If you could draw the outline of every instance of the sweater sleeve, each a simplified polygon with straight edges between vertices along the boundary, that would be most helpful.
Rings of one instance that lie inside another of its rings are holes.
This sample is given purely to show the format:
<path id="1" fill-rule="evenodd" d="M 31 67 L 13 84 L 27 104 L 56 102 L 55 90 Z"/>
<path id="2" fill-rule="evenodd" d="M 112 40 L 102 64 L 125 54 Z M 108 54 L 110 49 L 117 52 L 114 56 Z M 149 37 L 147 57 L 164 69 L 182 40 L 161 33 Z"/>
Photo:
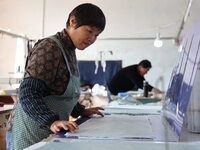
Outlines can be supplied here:
<path id="1" fill-rule="evenodd" d="M 138 75 L 137 73 L 133 72 L 127 72 L 126 75 L 126 77 L 130 80 L 132 84 L 137 86 L 138 88 L 143 89 L 143 82 L 144 78 Z"/>
<path id="2" fill-rule="evenodd" d="M 53 122 L 59 119 L 59 116 L 54 112 L 47 107 L 42 98 L 43 98 L 43 95 L 46 88 L 45 84 L 42 81 L 35 78 L 27 78 L 25 79 L 24 79 L 20 86 L 19 101 L 21 103 L 22 107 L 26 114 L 32 118 L 37 123 L 40 128 L 48 130 Z"/>
<path id="3" fill-rule="evenodd" d="M 148 86 L 148 90 L 151 91 L 152 91 L 153 88 L 154 87 L 149 84 Z"/>
<path id="4" fill-rule="evenodd" d="M 85 106 L 84 106 L 79 103 L 77 103 L 73 109 L 72 114 L 71 112 L 71 116 L 76 118 L 76 117 L 80 116 L 85 109 Z"/>

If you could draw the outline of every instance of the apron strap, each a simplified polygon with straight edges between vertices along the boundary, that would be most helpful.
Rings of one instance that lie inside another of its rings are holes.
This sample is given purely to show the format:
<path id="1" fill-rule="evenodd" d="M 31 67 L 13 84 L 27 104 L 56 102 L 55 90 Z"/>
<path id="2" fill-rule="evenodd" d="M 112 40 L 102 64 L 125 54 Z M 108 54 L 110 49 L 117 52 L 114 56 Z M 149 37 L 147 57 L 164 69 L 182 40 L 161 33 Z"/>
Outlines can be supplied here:
<path id="1" fill-rule="evenodd" d="M 69 69 L 70 77 L 72 75 L 70 67 L 68 61 L 67 57 L 63 48 L 63 47 L 58 39 L 54 36 L 49 36 L 51 37 L 47 37 L 49 38 L 56 42 L 60 48 L 65 59 L 67 65 L 68 71 Z"/>

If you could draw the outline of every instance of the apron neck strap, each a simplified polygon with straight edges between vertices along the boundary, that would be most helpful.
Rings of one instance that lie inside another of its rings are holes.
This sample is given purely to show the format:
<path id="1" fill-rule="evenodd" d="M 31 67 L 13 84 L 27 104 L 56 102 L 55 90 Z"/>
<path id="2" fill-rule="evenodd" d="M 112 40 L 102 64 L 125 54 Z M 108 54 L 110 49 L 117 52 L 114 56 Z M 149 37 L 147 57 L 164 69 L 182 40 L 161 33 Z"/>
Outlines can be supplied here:
<path id="1" fill-rule="evenodd" d="M 63 48 L 63 47 L 58 39 L 54 36 L 49 36 L 51 37 L 47 37 L 49 38 L 56 42 L 60 48 L 61 50 L 67 65 L 68 70 L 70 74 L 70 77 L 72 75 L 70 67 L 68 61 L 67 57 Z"/>

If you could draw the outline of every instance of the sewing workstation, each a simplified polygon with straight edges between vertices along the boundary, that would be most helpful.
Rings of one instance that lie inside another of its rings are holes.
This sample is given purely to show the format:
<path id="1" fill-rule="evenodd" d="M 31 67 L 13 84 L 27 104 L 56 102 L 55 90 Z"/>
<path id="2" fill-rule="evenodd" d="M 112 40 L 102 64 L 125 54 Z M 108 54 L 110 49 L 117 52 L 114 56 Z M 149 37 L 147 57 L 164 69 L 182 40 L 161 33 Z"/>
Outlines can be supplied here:
<path id="1" fill-rule="evenodd" d="M 43 0 L 34 1 L 30 0 L 28 6 L 24 7 L 27 2 L 23 0 L 16 2 L 9 0 L 0 2 L 0 30 L 0 135 L 0 150 L 63 150 L 67 149 L 80 150 L 94 149 L 99 150 L 127 150 L 138 149 L 147 150 L 151 149 L 158 150 L 200 150 L 200 104 L 199 100 L 200 94 L 200 24 L 199 16 L 200 0 L 179 0 L 169 1 L 165 0 L 159 1 L 132 0 L 118 1 L 113 0 L 91 1 L 84 2 L 80 0 L 74 1 L 64 1 L 60 2 Z"/>
<path id="2" fill-rule="evenodd" d="M 76 121 L 80 128 L 77 132 L 73 134 L 68 131 L 59 132 L 49 137 L 49 140 L 41 142 L 29 148 L 30 149 L 39 145 L 39 150 L 44 150 L 53 148 L 65 149 L 65 147 L 69 147 L 71 149 L 78 149 L 80 143 L 82 149 L 94 148 L 97 149 L 126 149 L 139 148 L 145 150 L 151 148 L 158 150 L 167 150 L 178 149 L 182 150 L 187 149 L 199 149 L 200 137 L 198 133 L 200 125 L 198 120 L 199 112 L 197 111 L 199 108 L 195 98 L 197 98 L 199 94 L 198 90 L 199 76 L 199 63 L 200 59 L 199 50 L 200 22 L 186 35 L 181 45 L 181 49 L 178 55 L 177 62 L 172 73 L 170 83 L 164 99 L 156 97 L 153 98 L 151 94 L 146 93 L 145 90 L 136 92 L 119 93 L 118 96 L 112 96 L 108 94 L 108 99 L 111 99 L 110 103 L 106 106 L 104 106 L 104 116 L 103 118 L 97 115 L 94 115 L 88 118 L 81 118 Z M 178 88 L 179 94 L 176 93 Z"/>

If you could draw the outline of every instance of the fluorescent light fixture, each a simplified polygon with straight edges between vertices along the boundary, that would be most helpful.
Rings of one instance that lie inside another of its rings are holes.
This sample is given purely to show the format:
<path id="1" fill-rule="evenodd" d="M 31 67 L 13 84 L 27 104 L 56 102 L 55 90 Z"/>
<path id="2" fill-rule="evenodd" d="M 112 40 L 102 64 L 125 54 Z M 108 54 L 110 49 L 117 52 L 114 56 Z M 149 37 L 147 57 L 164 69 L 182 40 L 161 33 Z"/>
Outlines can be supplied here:
<path id="1" fill-rule="evenodd" d="M 154 46 L 157 47 L 162 47 L 163 45 L 163 41 L 160 40 L 160 34 L 158 32 L 156 35 L 156 39 L 154 41 Z"/>

